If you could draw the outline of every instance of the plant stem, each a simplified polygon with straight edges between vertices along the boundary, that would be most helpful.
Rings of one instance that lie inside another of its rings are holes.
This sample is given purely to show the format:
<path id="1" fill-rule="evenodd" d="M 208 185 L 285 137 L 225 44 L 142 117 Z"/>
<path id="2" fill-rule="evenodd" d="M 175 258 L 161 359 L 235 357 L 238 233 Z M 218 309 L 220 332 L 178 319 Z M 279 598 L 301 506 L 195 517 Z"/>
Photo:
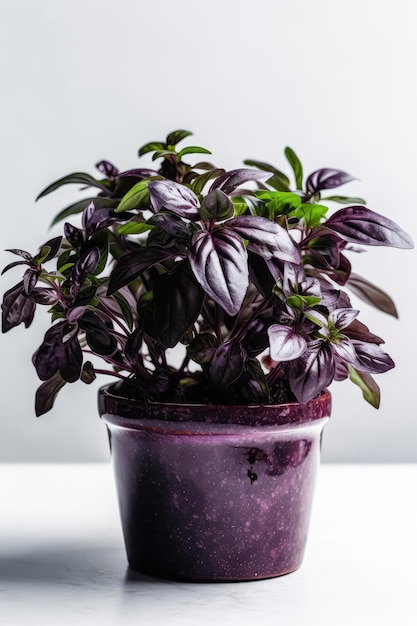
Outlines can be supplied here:
<path id="1" fill-rule="evenodd" d="M 127 337 L 131 334 L 129 330 L 121 321 L 103 302 L 99 302 L 97 308 L 107 315 L 113 321 L 121 328 Z"/>
<path id="2" fill-rule="evenodd" d="M 114 371 L 106 370 L 102 369 L 98 369 L 94 368 L 94 372 L 97 374 L 108 375 L 116 377 L 122 380 L 128 380 L 128 377 L 122 375 Z"/>

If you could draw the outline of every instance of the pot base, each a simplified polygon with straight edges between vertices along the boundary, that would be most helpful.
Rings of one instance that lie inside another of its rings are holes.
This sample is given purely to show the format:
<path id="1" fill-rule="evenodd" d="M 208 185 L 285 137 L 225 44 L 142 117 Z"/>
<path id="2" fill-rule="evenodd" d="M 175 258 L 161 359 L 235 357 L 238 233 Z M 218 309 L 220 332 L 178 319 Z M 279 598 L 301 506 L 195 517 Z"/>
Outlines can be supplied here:
<path id="1" fill-rule="evenodd" d="M 132 580 L 139 579 L 140 576 L 143 576 L 160 580 L 170 580 L 178 582 L 201 584 L 220 583 L 238 583 L 261 581 L 286 576 L 297 571 L 301 566 L 301 562 L 298 567 L 285 571 L 267 575 L 261 575 L 244 578 L 201 578 L 197 578 L 181 577 L 173 575 L 156 570 L 144 570 L 129 562 L 130 579 Z"/>

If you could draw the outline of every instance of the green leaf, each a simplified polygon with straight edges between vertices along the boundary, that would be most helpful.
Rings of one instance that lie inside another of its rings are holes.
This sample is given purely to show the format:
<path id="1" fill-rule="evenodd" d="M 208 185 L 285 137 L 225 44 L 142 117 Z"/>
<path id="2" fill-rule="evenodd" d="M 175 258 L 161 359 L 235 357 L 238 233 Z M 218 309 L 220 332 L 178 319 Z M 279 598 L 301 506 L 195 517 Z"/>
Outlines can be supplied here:
<path id="1" fill-rule="evenodd" d="M 48 256 L 51 251 L 51 247 L 45 244 L 40 250 L 38 254 L 34 259 L 40 265 Z"/>
<path id="2" fill-rule="evenodd" d="M 358 385 L 362 392 L 364 399 L 375 408 L 379 408 L 380 404 L 380 391 L 379 387 L 371 375 L 367 373 L 358 371 L 349 364 L 349 375 L 350 379 L 354 384 Z"/>
<path id="3" fill-rule="evenodd" d="M 66 272 L 66 270 L 71 269 L 74 267 L 75 263 L 73 262 L 69 263 L 66 263 L 63 265 L 59 267 L 59 271 L 62 273 Z"/>
<path id="4" fill-rule="evenodd" d="M 177 155 L 176 151 L 167 149 L 163 149 L 165 150 L 159 150 L 154 153 L 152 157 L 153 161 L 159 158 L 165 158 L 171 156 L 175 156 Z"/>
<path id="5" fill-rule="evenodd" d="M 199 209 L 199 214 L 203 220 L 213 220 L 220 221 L 232 217 L 234 214 L 234 207 L 232 202 L 228 195 L 218 189 L 212 189 L 203 200 L 203 201 Z"/>
<path id="6" fill-rule="evenodd" d="M 197 196 L 203 191 L 203 190 L 208 181 L 219 176 L 224 173 L 224 169 L 220 169 L 216 168 L 217 169 L 210 169 L 206 172 L 196 177 L 191 184 L 191 188 Z"/>
<path id="7" fill-rule="evenodd" d="M 201 365 L 209 365 L 217 348 L 218 344 L 215 336 L 209 333 L 203 333 L 196 336 L 192 341 L 187 348 L 188 355 L 192 360 Z"/>
<path id="8" fill-rule="evenodd" d="M 51 323 L 54 323 L 56 320 L 65 318 L 65 316 L 62 311 L 57 309 L 54 307 L 53 307 L 48 310 L 48 314 L 52 315 L 51 316 Z"/>
<path id="9" fill-rule="evenodd" d="M 295 178 L 296 186 L 297 189 L 301 190 L 303 185 L 303 170 L 302 165 L 299 159 L 295 153 L 290 147 L 285 147 L 285 155 L 289 163 L 293 170 Z"/>
<path id="10" fill-rule="evenodd" d="M 116 214 L 122 212 L 149 206 L 149 192 L 147 186 L 148 182 L 154 179 L 154 177 L 148 179 L 140 181 L 133 186 L 123 197 L 119 204 L 115 210 Z"/>
<path id="11" fill-rule="evenodd" d="M 207 170 L 207 171 L 215 169 L 215 167 L 212 163 L 205 161 L 201 161 L 192 166 L 194 170 Z M 222 169 L 219 171 L 222 173 L 226 170 Z"/>
<path id="12" fill-rule="evenodd" d="M 243 201 L 239 198 L 232 197 L 231 199 L 233 203 L 234 209 L 234 214 L 235 216 L 239 216 L 245 214 L 248 209 L 248 207 L 247 203 Z"/>
<path id="13" fill-rule="evenodd" d="M 287 192 L 290 191 L 289 182 L 287 183 L 288 178 L 285 175 L 281 175 L 275 174 L 274 175 L 266 180 L 266 183 L 270 186 L 279 191 Z"/>
<path id="14" fill-rule="evenodd" d="M 328 211 L 328 207 L 318 204 L 313 204 L 307 203 L 301 205 L 295 212 L 295 216 L 300 218 L 304 220 L 307 228 L 312 228 L 321 224 L 322 220 L 326 218 L 326 215 Z"/>
<path id="15" fill-rule="evenodd" d="M 130 331 L 132 331 L 134 322 L 133 317 L 132 310 L 130 305 L 124 296 L 119 292 L 115 292 L 112 297 L 115 299 L 120 308 L 122 314 L 127 324 Z"/>
<path id="16" fill-rule="evenodd" d="M 51 227 L 70 216 L 76 214 L 80 213 L 88 206 L 93 202 L 96 209 L 97 208 L 110 207 L 114 207 L 118 204 L 114 199 L 98 196 L 92 197 L 86 198 L 68 206 L 56 215 L 51 223 Z"/>
<path id="17" fill-rule="evenodd" d="M 145 316 L 151 309 L 152 305 L 153 297 L 153 290 L 150 290 L 143 293 L 140 297 L 138 301 L 137 312 L 138 310 L 139 317 Z"/>
<path id="18" fill-rule="evenodd" d="M 282 215 L 286 215 L 294 211 L 300 207 L 302 203 L 301 197 L 292 192 L 272 191 L 266 191 L 263 190 L 255 192 L 255 195 L 264 202 L 268 210 L 270 219 L 273 219 L 277 216 Z"/>
<path id="19" fill-rule="evenodd" d="M 145 222 L 139 222 L 134 219 L 120 226 L 117 231 L 119 235 L 123 235 L 142 234 L 154 228 L 152 225 Z"/>
<path id="20" fill-rule="evenodd" d="M 64 177 L 59 179 L 47 187 L 37 196 L 36 201 L 62 186 L 66 184 L 79 184 L 83 185 L 87 187 L 96 187 L 102 190 L 108 190 L 108 181 L 100 181 L 95 179 L 90 175 L 86 173 L 80 172 L 76 172 Z"/>
<path id="21" fill-rule="evenodd" d="M 164 143 L 160 142 L 149 142 L 143 146 L 139 149 L 138 154 L 139 157 L 144 155 L 144 154 L 158 150 L 162 150 L 166 147 Z"/>
<path id="22" fill-rule="evenodd" d="M 192 135 L 193 133 L 189 131 L 185 130 L 177 130 L 172 132 L 167 136 L 166 140 L 166 144 L 169 146 L 174 146 L 181 141 L 187 137 Z"/>
<path id="23" fill-rule="evenodd" d="M 57 214 L 51 223 L 51 227 L 58 223 L 60 221 L 71 215 L 81 213 L 91 202 L 95 200 L 95 197 L 90 197 L 85 199 L 84 199 L 70 205 Z"/>
<path id="24" fill-rule="evenodd" d="M 308 296 L 295 295 L 287 297 L 286 301 L 287 305 L 294 309 L 302 310 L 306 307 L 313 307 L 321 302 L 321 298 L 316 296 Z"/>
<path id="25" fill-rule="evenodd" d="M 199 153 L 206 154 L 212 154 L 210 151 L 204 148 L 197 146 L 190 146 L 183 149 L 178 153 L 177 158 L 179 162 L 185 154 L 195 154 Z"/>
<path id="26" fill-rule="evenodd" d="M 363 198 L 357 197 L 352 197 L 339 195 L 335 195 L 333 196 L 328 196 L 324 198 L 321 199 L 324 201 L 331 201 L 336 202 L 342 204 L 361 204 L 365 206 L 366 202 Z"/>

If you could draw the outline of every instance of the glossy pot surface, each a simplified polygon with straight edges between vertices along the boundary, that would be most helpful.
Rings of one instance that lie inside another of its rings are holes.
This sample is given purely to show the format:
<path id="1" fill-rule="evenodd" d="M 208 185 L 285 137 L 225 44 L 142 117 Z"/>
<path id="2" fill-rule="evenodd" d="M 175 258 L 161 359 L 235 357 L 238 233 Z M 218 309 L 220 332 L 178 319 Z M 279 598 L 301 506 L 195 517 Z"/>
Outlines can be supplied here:
<path id="1" fill-rule="evenodd" d="M 243 406 L 145 404 L 115 396 L 107 386 L 99 391 L 99 411 L 108 428 L 123 530 L 128 560 L 132 569 L 159 577 L 200 581 L 238 581 L 272 577 L 292 572 L 300 566 L 306 542 L 316 473 L 319 462 L 321 431 L 330 414 L 330 397 L 327 393 L 306 404 Z"/>

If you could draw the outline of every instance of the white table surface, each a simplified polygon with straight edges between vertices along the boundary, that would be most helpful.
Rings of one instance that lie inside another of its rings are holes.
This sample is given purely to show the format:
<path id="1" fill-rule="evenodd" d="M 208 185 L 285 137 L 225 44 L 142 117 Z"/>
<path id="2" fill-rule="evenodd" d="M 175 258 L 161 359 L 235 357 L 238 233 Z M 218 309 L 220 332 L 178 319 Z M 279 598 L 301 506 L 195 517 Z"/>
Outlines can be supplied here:
<path id="1" fill-rule="evenodd" d="M 300 570 L 284 577 L 257 582 L 202 584 L 162 581 L 134 574 L 127 569 L 110 465 L 0 465 L 0 626 L 31 625 L 161 625 L 202 626 L 208 624 L 251 626 L 281 625 L 286 626 L 415 626 L 417 622 L 417 465 L 321 465 L 308 544 L 304 562 Z"/>

